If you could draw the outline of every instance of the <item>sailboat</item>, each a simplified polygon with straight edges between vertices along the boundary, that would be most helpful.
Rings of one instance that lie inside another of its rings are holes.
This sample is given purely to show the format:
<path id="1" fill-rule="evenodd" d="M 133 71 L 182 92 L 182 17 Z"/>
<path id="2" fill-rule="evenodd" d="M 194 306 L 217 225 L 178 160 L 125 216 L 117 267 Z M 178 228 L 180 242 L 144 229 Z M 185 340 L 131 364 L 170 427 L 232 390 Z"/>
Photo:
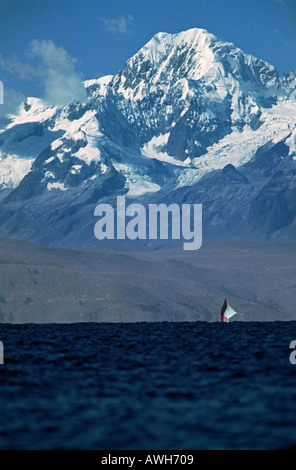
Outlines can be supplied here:
<path id="1" fill-rule="evenodd" d="M 236 314 L 238 313 L 229 305 L 229 304 L 226 299 L 225 299 L 222 306 L 220 314 L 221 316 L 221 322 L 228 322 L 230 318 Z"/>

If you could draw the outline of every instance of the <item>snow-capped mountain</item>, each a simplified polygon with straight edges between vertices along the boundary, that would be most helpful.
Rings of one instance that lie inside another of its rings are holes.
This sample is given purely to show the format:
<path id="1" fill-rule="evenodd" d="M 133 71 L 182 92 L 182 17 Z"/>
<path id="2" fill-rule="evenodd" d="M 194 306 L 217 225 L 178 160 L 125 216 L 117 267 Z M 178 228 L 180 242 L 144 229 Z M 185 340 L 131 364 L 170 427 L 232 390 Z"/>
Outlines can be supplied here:
<path id="1" fill-rule="evenodd" d="M 87 100 L 82 103 L 70 103 L 62 108 L 48 106 L 38 98 L 28 98 L 0 135 L 0 236 L 23 238 L 55 245 L 97 245 L 93 234 L 95 205 L 102 201 L 114 202 L 116 195 L 124 194 L 131 200 L 139 200 L 143 205 L 152 202 L 203 203 L 204 237 L 293 240 L 296 233 L 296 130 L 295 71 L 281 77 L 273 66 L 243 52 L 232 44 L 220 40 L 205 30 L 192 29 L 178 34 L 159 33 L 131 58 L 117 75 L 86 81 Z"/>

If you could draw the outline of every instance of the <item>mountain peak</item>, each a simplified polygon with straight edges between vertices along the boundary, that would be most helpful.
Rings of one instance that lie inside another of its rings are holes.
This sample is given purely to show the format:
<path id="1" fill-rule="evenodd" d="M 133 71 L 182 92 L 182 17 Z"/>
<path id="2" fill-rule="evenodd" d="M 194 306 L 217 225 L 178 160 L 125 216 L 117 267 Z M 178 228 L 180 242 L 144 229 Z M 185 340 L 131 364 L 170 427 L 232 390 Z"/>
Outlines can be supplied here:
<path id="1" fill-rule="evenodd" d="M 129 198 L 142 197 L 149 204 L 159 191 L 159 197 L 186 201 L 188 188 L 193 188 L 194 200 L 212 206 L 205 222 L 216 233 L 228 235 L 228 229 L 236 220 L 249 233 L 247 216 L 253 220 L 253 227 L 260 227 L 261 217 L 269 203 L 269 193 L 275 201 L 268 178 L 283 168 L 282 181 L 293 188 L 296 157 L 296 118 L 295 101 L 291 100 L 295 83 L 295 74 L 291 74 L 280 81 L 275 68 L 263 61 L 245 53 L 234 45 L 219 39 L 204 29 L 194 28 L 175 34 L 158 32 L 143 48 L 127 61 L 124 69 L 115 75 L 84 81 L 88 99 L 80 103 L 74 102 L 62 107 L 50 107 L 37 98 L 27 98 L 5 131 L 0 134 L 0 214 L 2 235 L 25 236 L 43 242 L 49 240 L 64 243 L 68 240 L 91 243 L 93 231 L 90 222 L 93 217 L 93 205 L 101 200 L 113 200 L 118 195 L 124 194 Z M 293 198 L 292 189 L 274 208 L 273 218 L 268 221 L 270 231 L 277 227 L 279 210 L 283 214 L 280 223 L 290 223 L 295 212 L 290 202 Z M 251 207 L 247 201 L 251 197 L 257 211 L 253 219 Z"/>
<path id="2" fill-rule="evenodd" d="M 215 42 L 220 41 L 217 37 L 205 29 L 195 27 L 187 30 L 182 31 L 173 35 L 176 40 L 181 39 L 179 40 L 190 44 L 200 42 L 205 42 L 203 43 L 211 44 Z"/>
<path id="3" fill-rule="evenodd" d="M 152 38 L 134 57 L 140 56 L 145 59 L 157 64 L 162 58 L 174 49 L 182 49 L 190 47 L 202 51 L 202 49 L 208 47 L 219 40 L 216 37 L 204 29 L 194 28 L 177 33 L 172 33 L 160 32 L 154 35 Z"/>
<path id="4" fill-rule="evenodd" d="M 27 123 L 38 122 L 42 122 L 46 121 L 52 117 L 56 112 L 57 107 L 53 106 L 48 106 L 45 102 L 38 98 L 34 97 L 28 97 L 20 106 L 17 113 L 10 116 L 11 120 L 12 120 L 8 127 L 9 128 L 13 127 L 14 125 Z"/>
<path id="5" fill-rule="evenodd" d="M 279 80 L 278 74 L 274 67 L 259 59 L 245 53 L 233 44 L 221 40 L 204 29 L 194 28 L 174 34 L 162 32 L 158 33 L 142 48 L 132 57 L 128 60 L 123 70 L 114 77 L 113 84 L 116 91 L 126 99 L 137 101 L 149 96 L 157 89 L 166 94 L 173 88 L 179 87 L 183 90 L 181 94 L 187 97 L 198 94 L 197 87 L 203 92 L 211 89 L 218 95 L 218 99 L 224 99 L 227 94 L 233 95 L 234 89 L 240 89 L 240 83 L 248 83 L 248 87 L 254 89 L 274 87 L 278 86 Z"/>
<path id="6" fill-rule="evenodd" d="M 219 41 L 219 40 L 216 36 L 204 29 L 196 27 L 176 33 L 172 33 L 160 32 L 154 35 L 151 40 L 147 43 L 145 47 L 165 41 L 170 42 L 177 44 L 182 42 L 184 43 L 191 44 L 201 42 L 206 42 L 209 44 Z"/>

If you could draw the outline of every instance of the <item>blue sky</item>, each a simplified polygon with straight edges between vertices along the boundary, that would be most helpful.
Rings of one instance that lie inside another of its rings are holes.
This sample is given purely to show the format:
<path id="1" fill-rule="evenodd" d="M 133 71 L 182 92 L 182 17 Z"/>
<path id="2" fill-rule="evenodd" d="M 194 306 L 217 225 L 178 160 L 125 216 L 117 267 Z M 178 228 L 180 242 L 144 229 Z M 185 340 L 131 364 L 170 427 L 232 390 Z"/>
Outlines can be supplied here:
<path id="1" fill-rule="evenodd" d="M 94 78 L 107 74 L 114 74 L 124 66 L 125 61 L 135 53 L 156 33 L 160 31 L 174 33 L 194 27 L 204 28 L 224 40 L 232 42 L 245 51 L 272 63 L 281 73 L 296 69 L 296 0 L 82 0 L 0 0 L 0 79 L 5 84 L 6 108 L 12 109 L 22 96 L 29 95 L 58 99 L 70 89 L 79 94 L 78 85 L 80 80 Z"/>

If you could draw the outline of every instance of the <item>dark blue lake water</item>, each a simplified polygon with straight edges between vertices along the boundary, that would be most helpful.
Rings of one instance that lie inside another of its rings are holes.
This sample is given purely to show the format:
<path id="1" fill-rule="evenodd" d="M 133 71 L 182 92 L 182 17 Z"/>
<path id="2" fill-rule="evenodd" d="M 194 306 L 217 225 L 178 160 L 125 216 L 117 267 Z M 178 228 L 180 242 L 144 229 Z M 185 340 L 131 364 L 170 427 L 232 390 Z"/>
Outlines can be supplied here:
<path id="1" fill-rule="evenodd" d="M 248 323 L 235 322 L 227 324 L 200 322 L 163 323 L 44 325 L 0 325 L 0 338 L 5 348 L 5 364 L 0 366 L 0 398 L 1 412 L 0 449 L 133 449 L 156 450 L 231 449 L 279 449 L 296 443 L 296 366 L 290 363 L 290 342 L 296 338 L 296 322 Z"/>

